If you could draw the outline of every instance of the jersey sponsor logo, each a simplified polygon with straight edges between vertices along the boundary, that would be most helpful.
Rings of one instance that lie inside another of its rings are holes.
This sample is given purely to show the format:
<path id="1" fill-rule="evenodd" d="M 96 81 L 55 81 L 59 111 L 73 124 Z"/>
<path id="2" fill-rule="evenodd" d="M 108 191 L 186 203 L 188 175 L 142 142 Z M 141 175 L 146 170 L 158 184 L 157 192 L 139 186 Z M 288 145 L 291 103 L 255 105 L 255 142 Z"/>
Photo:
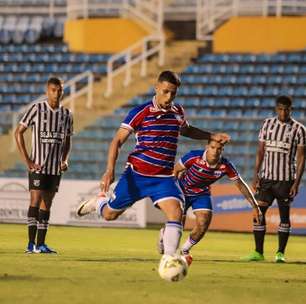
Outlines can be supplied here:
<path id="1" fill-rule="evenodd" d="M 48 131 L 41 131 L 40 134 L 40 142 L 43 143 L 61 144 L 65 136 L 65 134 L 64 133 Z"/>
<path id="2" fill-rule="evenodd" d="M 213 172 L 214 176 L 217 176 L 218 177 L 222 175 L 222 171 L 217 170 Z"/>
<path id="3" fill-rule="evenodd" d="M 273 141 L 267 141 L 266 144 L 266 151 L 269 152 L 275 152 L 282 153 L 286 154 L 289 153 L 290 148 L 290 144 L 289 143 Z"/>

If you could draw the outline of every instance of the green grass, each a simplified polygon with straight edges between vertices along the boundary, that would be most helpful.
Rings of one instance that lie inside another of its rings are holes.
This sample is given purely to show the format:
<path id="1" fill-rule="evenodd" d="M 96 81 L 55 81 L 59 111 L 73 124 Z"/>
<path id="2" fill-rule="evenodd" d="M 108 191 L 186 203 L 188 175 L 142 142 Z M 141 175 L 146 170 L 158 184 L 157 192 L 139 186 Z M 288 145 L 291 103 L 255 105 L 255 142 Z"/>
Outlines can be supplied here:
<path id="1" fill-rule="evenodd" d="M 47 243 L 59 251 L 59 255 L 27 255 L 23 253 L 26 237 L 26 227 L 22 225 L 8 225 L 0 224 L 0 304 L 56 303 L 60 304 L 73 303 L 89 304 L 93 303 L 106 304 L 104 303 L 121 304 L 190 303 L 194 304 L 219 303 L 251 304 L 256 303 L 306 303 L 306 243 L 304 237 L 291 237 L 286 255 L 288 260 L 288 264 L 275 264 L 273 260 L 277 244 L 277 236 L 269 235 L 266 240 L 266 261 L 254 263 L 239 262 L 239 258 L 249 253 L 253 246 L 253 238 L 251 234 L 208 233 L 206 237 L 193 251 L 194 261 L 185 280 L 177 283 L 169 283 L 160 279 L 156 270 L 160 258 L 155 249 L 157 230 L 84 228 L 51 227 Z"/>

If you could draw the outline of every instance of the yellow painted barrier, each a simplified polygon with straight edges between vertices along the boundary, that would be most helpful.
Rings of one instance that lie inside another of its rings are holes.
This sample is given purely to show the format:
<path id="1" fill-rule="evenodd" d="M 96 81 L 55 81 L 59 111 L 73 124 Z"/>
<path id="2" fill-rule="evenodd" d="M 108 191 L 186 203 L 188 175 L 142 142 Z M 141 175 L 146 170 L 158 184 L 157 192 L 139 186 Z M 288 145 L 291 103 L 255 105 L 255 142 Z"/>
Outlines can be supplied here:
<path id="1" fill-rule="evenodd" d="M 271 53 L 279 51 L 285 51 L 300 50 L 306 48 L 306 17 L 235 17 L 220 27 L 214 34 L 214 39 L 213 52 L 247 52 L 258 53 L 260 52 Z"/>
<path id="2" fill-rule="evenodd" d="M 93 19 L 69 20 L 65 22 L 64 35 L 64 40 L 68 45 L 70 50 L 79 52 L 100 53 L 112 53 L 121 51 L 125 49 L 142 38 L 148 35 L 148 31 L 147 31 L 139 25 L 131 20 L 122 18 L 105 18 L 101 19 Z"/>

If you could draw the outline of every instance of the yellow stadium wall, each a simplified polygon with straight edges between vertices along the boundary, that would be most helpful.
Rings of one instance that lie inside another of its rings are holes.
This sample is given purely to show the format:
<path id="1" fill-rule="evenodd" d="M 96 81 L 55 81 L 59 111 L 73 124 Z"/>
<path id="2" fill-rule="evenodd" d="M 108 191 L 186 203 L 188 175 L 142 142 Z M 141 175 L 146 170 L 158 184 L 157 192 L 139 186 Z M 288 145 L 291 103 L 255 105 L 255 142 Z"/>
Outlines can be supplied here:
<path id="1" fill-rule="evenodd" d="M 288 51 L 304 49 L 306 46 L 306 17 L 283 17 L 279 18 L 275 17 L 234 17 L 228 22 L 221 26 L 214 34 L 214 43 L 213 48 L 214 52 L 248 52 L 257 53 L 262 52 L 267 53 L 271 53 L 279 51 Z"/>
<path id="2" fill-rule="evenodd" d="M 147 35 L 148 35 L 148 32 L 140 26 L 131 20 L 120 18 L 108 18 L 106 19 L 93 19 L 69 20 L 65 22 L 64 35 L 64 41 L 69 45 L 69 49 L 73 51 L 96 53 L 111 53 L 118 52 L 123 50 Z"/>

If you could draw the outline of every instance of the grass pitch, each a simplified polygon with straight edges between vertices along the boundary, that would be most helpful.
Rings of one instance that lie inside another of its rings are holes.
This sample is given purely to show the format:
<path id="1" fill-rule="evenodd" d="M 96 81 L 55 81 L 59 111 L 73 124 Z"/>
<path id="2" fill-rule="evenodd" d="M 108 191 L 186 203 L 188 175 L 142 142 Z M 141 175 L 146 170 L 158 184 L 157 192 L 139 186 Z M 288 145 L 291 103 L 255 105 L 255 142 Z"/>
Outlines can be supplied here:
<path id="1" fill-rule="evenodd" d="M 158 230 L 55 227 L 51 227 L 48 237 L 48 244 L 59 251 L 59 255 L 47 255 L 37 254 L 27 255 L 23 253 L 26 244 L 26 227 L 22 225 L 10 225 L 0 224 L 0 304 L 58 303 L 56 304 L 77 303 L 88 304 L 95 303 L 129 304 L 182 303 L 202 304 L 211 303 L 252 303 L 283 303 L 306 304 L 306 237 L 290 237 L 286 256 L 288 260 L 288 264 L 275 264 L 273 260 L 277 244 L 277 236 L 266 236 L 266 261 L 253 263 L 240 262 L 238 258 L 249 253 L 253 246 L 253 236 L 248 234 L 215 233 L 209 232 L 204 240 L 193 249 L 194 261 L 185 280 L 175 283 L 166 282 L 160 279 L 157 272 L 159 257 L 155 247 Z M 186 239 L 186 232 L 182 240 Z"/>

